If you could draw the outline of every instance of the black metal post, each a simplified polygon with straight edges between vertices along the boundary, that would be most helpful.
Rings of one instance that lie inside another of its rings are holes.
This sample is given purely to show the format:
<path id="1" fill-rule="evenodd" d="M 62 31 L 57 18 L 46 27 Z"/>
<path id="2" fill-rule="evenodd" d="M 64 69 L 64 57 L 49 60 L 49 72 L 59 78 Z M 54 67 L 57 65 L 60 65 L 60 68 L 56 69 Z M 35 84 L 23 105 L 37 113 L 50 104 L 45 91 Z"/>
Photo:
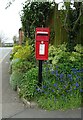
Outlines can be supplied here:
<path id="1" fill-rule="evenodd" d="M 42 82 L 42 60 L 39 60 L 39 69 L 38 76 L 39 82 L 38 80 L 38 85 L 41 86 Z"/>

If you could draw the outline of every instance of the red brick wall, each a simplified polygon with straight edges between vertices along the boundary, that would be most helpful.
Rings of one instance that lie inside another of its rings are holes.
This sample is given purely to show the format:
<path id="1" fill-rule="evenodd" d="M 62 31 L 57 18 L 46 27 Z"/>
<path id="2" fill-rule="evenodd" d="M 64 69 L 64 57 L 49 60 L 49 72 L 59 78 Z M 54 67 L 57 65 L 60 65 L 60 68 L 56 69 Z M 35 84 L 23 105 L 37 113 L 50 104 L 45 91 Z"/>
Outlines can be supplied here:
<path id="1" fill-rule="evenodd" d="M 24 34 L 24 33 L 20 27 L 19 32 L 19 44 L 21 45 L 23 40 Z"/>

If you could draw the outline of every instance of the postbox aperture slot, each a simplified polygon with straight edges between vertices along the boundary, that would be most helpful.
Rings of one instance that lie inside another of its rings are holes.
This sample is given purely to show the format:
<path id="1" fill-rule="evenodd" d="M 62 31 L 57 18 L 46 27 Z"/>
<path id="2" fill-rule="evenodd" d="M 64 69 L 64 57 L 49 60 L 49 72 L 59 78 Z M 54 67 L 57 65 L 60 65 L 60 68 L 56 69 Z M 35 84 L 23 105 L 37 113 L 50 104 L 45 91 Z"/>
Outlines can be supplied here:
<path id="1" fill-rule="evenodd" d="M 37 32 L 37 36 L 48 36 L 48 32 Z"/>
<path id="2" fill-rule="evenodd" d="M 48 34 L 37 34 L 37 36 L 48 36 Z"/>

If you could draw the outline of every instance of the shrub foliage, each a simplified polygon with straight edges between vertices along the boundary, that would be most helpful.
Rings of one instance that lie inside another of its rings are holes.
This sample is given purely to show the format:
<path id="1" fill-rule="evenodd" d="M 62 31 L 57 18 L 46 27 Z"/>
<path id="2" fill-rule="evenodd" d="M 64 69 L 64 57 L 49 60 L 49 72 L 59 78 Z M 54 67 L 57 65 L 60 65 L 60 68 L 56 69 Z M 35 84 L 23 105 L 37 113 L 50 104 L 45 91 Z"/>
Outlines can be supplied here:
<path id="1" fill-rule="evenodd" d="M 33 100 L 33 99 L 37 101 L 40 107 L 50 110 L 60 109 L 64 109 L 80 107 L 81 106 L 81 102 L 83 95 L 83 85 L 82 87 L 83 81 L 83 62 L 82 64 L 83 58 L 83 46 L 79 45 L 76 45 L 73 52 L 68 52 L 66 49 L 66 45 L 65 43 L 61 45 L 60 45 L 57 47 L 55 47 L 51 45 L 49 47 L 49 57 L 48 61 L 44 61 L 43 64 L 43 80 L 42 85 L 40 88 L 38 85 L 38 67 L 31 55 L 30 57 L 28 53 L 26 57 L 25 58 L 27 59 L 24 59 L 20 57 L 19 56 L 15 58 L 15 52 L 14 54 L 11 65 L 12 65 L 12 73 L 10 78 L 10 82 L 15 91 L 17 85 L 20 89 L 19 96 L 22 97 L 23 97 L 29 100 Z M 17 49 L 16 52 L 18 52 L 19 53 Z M 32 58 L 31 60 L 29 59 Z"/>

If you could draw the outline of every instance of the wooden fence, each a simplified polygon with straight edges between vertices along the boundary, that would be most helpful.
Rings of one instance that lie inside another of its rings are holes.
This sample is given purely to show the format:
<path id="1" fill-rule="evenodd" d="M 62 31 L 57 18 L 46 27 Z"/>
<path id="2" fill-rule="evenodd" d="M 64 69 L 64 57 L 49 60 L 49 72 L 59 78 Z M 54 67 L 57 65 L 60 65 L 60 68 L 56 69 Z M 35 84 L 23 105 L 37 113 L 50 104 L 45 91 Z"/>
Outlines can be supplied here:
<path id="1" fill-rule="evenodd" d="M 54 31 L 54 36 L 52 40 L 51 39 L 51 43 L 55 46 L 56 46 L 63 43 L 68 41 L 68 35 L 66 31 L 62 25 L 60 18 L 60 11 L 58 9 L 58 5 L 56 5 L 54 10 L 50 17 L 49 23 L 51 23 L 49 25 L 52 31 Z M 78 43 L 83 45 L 83 24 L 82 24 L 79 29 L 80 29 L 76 39 L 76 43 L 78 44 Z M 82 22 L 83 20 L 83 19 L 81 20 Z"/>

